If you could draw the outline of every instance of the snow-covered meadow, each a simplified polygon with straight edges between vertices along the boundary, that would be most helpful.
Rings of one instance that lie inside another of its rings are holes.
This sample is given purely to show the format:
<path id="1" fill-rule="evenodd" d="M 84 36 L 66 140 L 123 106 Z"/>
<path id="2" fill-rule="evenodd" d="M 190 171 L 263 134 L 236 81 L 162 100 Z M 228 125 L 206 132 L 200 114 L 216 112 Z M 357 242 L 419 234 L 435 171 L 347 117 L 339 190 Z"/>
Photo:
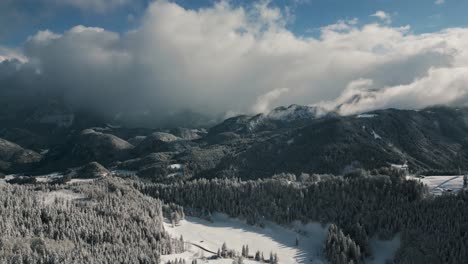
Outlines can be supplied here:
<path id="1" fill-rule="evenodd" d="M 295 223 L 287 228 L 270 222 L 266 223 L 264 228 L 249 225 L 239 220 L 230 218 L 222 214 L 214 214 L 211 222 L 196 217 L 188 217 L 175 227 L 166 221 L 165 226 L 166 231 L 174 237 L 182 236 L 187 243 L 187 251 L 183 253 L 162 256 L 162 263 L 180 258 L 184 259 L 189 263 L 195 258 L 200 263 L 232 263 L 232 259 L 217 259 L 213 260 L 203 259 L 213 255 L 191 244 L 192 243 L 214 252 L 221 248 L 222 244 L 226 243 L 228 249 L 232 249 L 240 253 L 243 245 L 249 245 L 249 255 L 254 255 L 256 251 L 261 251 L 268 260 L 270 252 L 277 253 L 280 264 L 306 263 L 315 264 L 326 263 L 322 255 L 324 243 L 328 228 L 318 223 L 310 223 L 306 225 Z M 375 254 L 366 261 L 375 264 L 383 264 L 388 260 L 392 259 L 400 244 L 400 237 L 396 236 L 393 240 L 385 241 L 374 239 L 370 240 L 372 250 Z M 245 259 L 243 263 L 259 263 L 251 259 Z M 296 237 L 299 241 L 296 247 Z"/>
<path id="2" fill-rule="evenodd" d="M 423 178 L 412 176 L 408 176 L 407 179 L 411 179 L 419 181 L 427 185 L 431 194 L 438 195 L 445 193 L 457 192 L 463 189 L 463 175 L 453 175 L 451 176 L 424 176 Z"/>
<path id="3" fill-rule="evenodd" d="M 263 252 L 265 258 L 269 258 L 270 252 L 277 253 L 280 263 L 290 264 L 295 263 L 324 263 L 321 253 L 328 226 L 323 226 L 317 223 L 311 223 L 307 225 L 296 224 L 289 229 L 272 223 L 267 222 L 264 228 L 249 225 L 239 220 L 230 218 L 221 214 L 214 214 L 212 217 L 213 222 L 208 221 L 193 217 L 188 217 L 175 227 L 168 223 L 165 224 L 165 228 L 172 236 L 177 237 L 183 236 L 184 240 L 191 243 L 196 244 L 216 253 L 225 241 L 228 248 L 241 253 L 242 245 L 249 245 L 249 255 L 254 255 L 256 251 Z M 201 253 L 202 250 L 194 246 L 190 246 L 187 253 L 163 256 L 163 262 L 177 258 L 184 258 L 187 260 L 197 259 L 204 255 L 206 258 L 212 254 L 206 252 Z M 227 260 L 209 260 L 209 263 L 223 263 Z M 245 260 L 245 263 L 255 263 L 255 261 Z M 298 240 L 298 246 L 296 246 L 296 237 Z M 232 263 L 232 259 L 231 261 L 225 263 Z"/>

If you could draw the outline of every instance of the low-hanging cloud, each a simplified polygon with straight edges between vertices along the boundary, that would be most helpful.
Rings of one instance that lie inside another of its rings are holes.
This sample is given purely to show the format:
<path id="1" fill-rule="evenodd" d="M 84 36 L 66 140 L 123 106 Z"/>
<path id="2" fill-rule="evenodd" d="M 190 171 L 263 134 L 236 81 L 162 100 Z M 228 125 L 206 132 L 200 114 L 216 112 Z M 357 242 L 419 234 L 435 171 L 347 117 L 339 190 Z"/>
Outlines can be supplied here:
<path id="1" fill-rule="evenodd" d="M 435 104 L 467 104 L 468 28 L 453 28 L 429 34 L 414 34 L 409 27 L 391 27 L 386 22 L 362 25 L 356 20 L 343 21 L 322 28 L 319 38 L 299 36 L 288 30 L 289 15 L 263 2 L 247 6 L 234 6 L 226 2 L 219 2 L 210 7 L 195 10 L 185 9 L 177 4 L 165 1 L 156 1 L 149 6 L 140 24 L 135 30 L 122 34 L 95 27 L 76 26 L 62 33 L 44 30 L 29 38 L 22 49 L 24 59 L 21 66 L 15 66 L 16 74 L 27 81 L 11 84 L 8 90 L 20 93 L 36 93 L 63 98 L 72 108 L 84 108 L 111 115 L 119 113 L 152 113 L 153 120 L 162 120 L 180 111 L 188 110 L 204 114 L 223 116 L 227 113 L 265 112 L 276 106 L 292 104 L 318 104 L 345 114 L 361 112 L 385 107 L 418 108 Z M 9 73 L 9 80 L 16 78 L 14 73 Z"/>

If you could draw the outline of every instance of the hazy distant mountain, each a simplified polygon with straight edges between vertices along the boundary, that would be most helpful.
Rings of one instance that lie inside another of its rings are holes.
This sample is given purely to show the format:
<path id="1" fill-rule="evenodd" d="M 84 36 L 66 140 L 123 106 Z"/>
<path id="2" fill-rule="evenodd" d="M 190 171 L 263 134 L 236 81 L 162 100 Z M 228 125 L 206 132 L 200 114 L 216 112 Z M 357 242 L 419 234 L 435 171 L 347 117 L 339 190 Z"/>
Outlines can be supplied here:
<path id="1" fill-rule="evenodd" d="M 0 135 L 6 136 L 11 144 L 3 144 L 3 163 L 4 171 L 30 170 L 30 166 L 20 167 L 10 165 L 17 163 L 13 157 L 30 157 L 27 164 L 34 164 L 33 171 L 46 171 L 61 170 L 74 166 L 82 166 L 89 162 L 96 161 L 106 166 L 121 164 L 122 168 L 141 170 L 154 167 L 163 168 L 172 162 L 184 164 L 187 173 L 196 177 L 232 177 L 251 178 L 268 177 L 279 172 L 314 172 L 339 174 L 350 168 L 374 169 L 408 161 L 411 170 L 448 170 L 463 169 L 468 160 L 468 109 L 462 108 L 434 107 L 418 111 L 389 109 L 349 116 L 340 116 L 334 113 L 327 113 L 317 107 L 293 105 L 274 109 L 270 113 L 251 116 L 243 115 L 227 119 L 207 131 L 194 127 L 168 130 L 142 128 L 136 129 L 102 123 L 96 128 L 99 119 L 88 114 L 79 114 L 70 127 L 49 125 L 50 129 L 45 129 L 43 123 L 36 126 L 28 124 L 2 129 Z M 164 153 L 164 159 L 153 159 L 155 153 Z M 87 123 L 92 126 L 83 130 Z M 142 164 L 141 168 L 135 164 Z M 18 147 L 5 147 L 13 145 Z"/>
<path id="2" fill-rule="evenodd" d="M 420 111 L 391 109 L 350 116 L 329 115 L 316 118 L 305 118 L 293 116 L 279 122 L 261 116 L 249 117 L 243 116 L 229 119 L 210 130 L 207 141 L 221 134 L 232 133 L 239 135 L 238 139 L 217 143 L 227 145 L 232 151 L 223 158 L 216 167 L 217 171 L 226 170 L 235 171 L 238 176 L 246 178 L 267 177 L 278 172 L 306 172 L 339 173 L 351 165 L 371 169 L 387 166 L 391 163 L 400 164 L 407 160 L 413 170 L 428 169 L 455 169 L 467 162 L 468 125 L 467 127 L 468 109 L 459 109 L 438 107 L 425 109 Z M 256 124 L 255 129 L 246 129 Z M 252 122 L 255 120 L 263 120 L 260 122 Z"/>

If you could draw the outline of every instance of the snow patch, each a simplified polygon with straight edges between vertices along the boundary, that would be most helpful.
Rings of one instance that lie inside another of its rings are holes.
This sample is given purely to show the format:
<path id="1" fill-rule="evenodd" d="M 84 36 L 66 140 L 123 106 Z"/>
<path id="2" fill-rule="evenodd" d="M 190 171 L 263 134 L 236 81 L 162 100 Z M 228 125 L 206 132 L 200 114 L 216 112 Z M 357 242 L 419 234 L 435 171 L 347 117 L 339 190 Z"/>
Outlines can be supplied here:
<path id="1" fill-rule="evenodd" d="M 72 179 L 66 183 L 68 184 L 72 184 L 77 183 L 77 184 L 84 183 L 91 183 L 100 179 L 101 178 L 94 178 L 90 179 Z"/>
<path id="2" fill-rule="evenodd" d="M 127 177 L 131 176 L 135 176 L 137 172 L 138 171 L 129 170 L 125 170 L 116 169 L 111 171 L 111 172 L 113 175 L 122 176 L 127 176 Z"/>
<path id="3" fill-rule="evenodd" d="M 357 118 L 373 118 L 379 116 L 376 114 L 361 114 L 357 115 Z"/>
<path id="4" fill-rule="evenodd" d="M 48 153 L 49 151 L 49 149 L 44 149 L 46 150 L 43 150 L 39 153 L 42 155 L 44 155 Z"/>
<path id="5" fill-rule="evenodd" d="M 180 172 L 175 172 L 177 173 L 171 173 L 166 176 L 169 178 L 171 178 L 179 176 L 183 176 L 184 175 Z"/>
<path id="6" fill-rule="evenodd" d="M 383 138 L 379 135 L 373 130 L 372 129 L 372 134 L 375 140 L 376 139 L 377 141 L 377 139 L 381 139 Z"/>
<path id="7" fill-rule="evenodd" d="M 170 169 L 175 170 L 179 170 L 183 168 L 183 165 L 181 164 L 171 164 L 170 166 L 169 164 L 167 168 Z"/>

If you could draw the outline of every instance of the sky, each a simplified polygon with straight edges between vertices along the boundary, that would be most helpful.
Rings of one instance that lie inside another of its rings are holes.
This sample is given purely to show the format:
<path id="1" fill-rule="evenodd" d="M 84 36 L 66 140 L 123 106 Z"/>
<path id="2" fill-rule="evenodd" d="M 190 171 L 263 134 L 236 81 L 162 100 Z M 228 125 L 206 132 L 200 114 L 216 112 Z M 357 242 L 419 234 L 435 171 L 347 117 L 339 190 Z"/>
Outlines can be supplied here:
<path id="1" fill-rule="evenodd" d="M 355 0 L 351 1 L 341 0 L 271 0 L 271 5 L 287 10 L 295 17 L 286 27 L 296 34 L 307 36 L 312 35 L 317 36 L 321 27 L 332 24 L 341 19 L 359 18 L 362 23 L 374 21 L 369 15 L 379 11 L 383 11 L 393 16 L 393 24 L 398 26 L 411 25 L 413 32 L 421 33 L 426 32 L 432 32 L 450 27 L 468 26 L 468 22 L 465 18 L 468 7 L 468 2 L 461 0 Z M 76 25 L 95 26 L 122 33 L 135 28 L 146 9 L 153 1 L 147 0 L 1 0 L 0 5 L 0 41 L 6 45 L 15 46 L 21 44 L 29 36 L 40 30 L 48 29 L 54 31 L 61 32 Z M 185 8 L 191 9 L 208 8 L 217 1 L 211 0 L 178 0 L 174 2 Z M 232 6 L 248 5 L 253 1 L 237 0 L 231 0 Z"/>
<path id="2" fill-rule="evenodd" d="M 270 0 L 249 1 L 177 0 L 0 0 L 0 95 L 16 98 L 60 98 L 72 108 L 87 109 L 112 116 L 128 113 L 153 114 L 155 119 L 164 120 L 181 111 L 191 111 L 202 114 L 225 117 L 248 113 L 268 112 L 276 106 L 294 104 L 312 105 L 343 114 L 351 114 L 385 108 L 417 109 L 433 105 L 466 105 L 468 101 L 468 21 L 465 17 L 468 10 L 468 1 L 460 0 Z"/>

